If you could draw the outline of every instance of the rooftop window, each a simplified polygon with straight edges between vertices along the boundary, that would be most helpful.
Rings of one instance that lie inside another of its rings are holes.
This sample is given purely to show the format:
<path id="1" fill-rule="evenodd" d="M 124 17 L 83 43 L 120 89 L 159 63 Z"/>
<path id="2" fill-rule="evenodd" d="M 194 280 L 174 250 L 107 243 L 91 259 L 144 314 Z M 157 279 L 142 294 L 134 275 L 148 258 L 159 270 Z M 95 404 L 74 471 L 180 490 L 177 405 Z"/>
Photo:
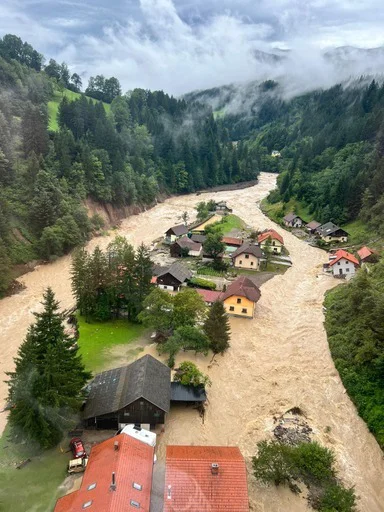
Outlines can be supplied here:
<path id="1" fill-rule="evenodd" d="M 134 500 L 130 500 L 130 505 L 135 508 L 140 508 L 140 503 Z"/>
<path id="2" fill-rule="evenodd" d="M 85 509 L 91 506 L 93 501 L 94 500 L 90 500 L 90 501 L 84 503 L 82 507 L 84 509 Z"/>
<path id="3" fill-rule="evenodd" d="M 93 483 L 89 485 L 87 489 L 87 490 L 91 490 L 95 488 L 96 487 L 96 483 Z"/>
<path id="4" fill-rule="evenodd" d="M 142 485 L 139 484 L 135 482 L 133 482 L 133 488 L 135 488 L 137 490 L 141 491 L 142 489 Z"/>

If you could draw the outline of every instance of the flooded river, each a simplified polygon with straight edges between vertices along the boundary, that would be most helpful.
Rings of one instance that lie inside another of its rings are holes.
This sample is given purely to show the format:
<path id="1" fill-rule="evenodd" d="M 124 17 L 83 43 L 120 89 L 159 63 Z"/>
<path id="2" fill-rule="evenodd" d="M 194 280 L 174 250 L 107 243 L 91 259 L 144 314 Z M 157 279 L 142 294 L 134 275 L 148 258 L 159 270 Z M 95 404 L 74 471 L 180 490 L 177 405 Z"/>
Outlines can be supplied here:
<path id="1" fill-rule="evenodd" d="M 173 409 L 167 420 L 165 431 L 160 437 L 159 458 L 163 457 L 165 444 L 201 444 L 238 445 L 249 463 L 258 441 L 270 437 L 274 418 L 294 406 L 302 408 L 315 433 L 314 438 L 336 451 L 338 468 L 345 485 L 355 485 L 359 498 L 359 510 L 366 512 L 384 512 L 384 462 L 382 452 L 358 415 L 346 393 L 331 359 L 323 326 L 322 302 L 325 291 L 336 284 L 331 277 L 322 275 L 321 268 L 326 259 L 325 252 L 309 246 L 277 226 L 273 227 L 283 235 L 294 265 L 283 275 L 275 277 L 262 286 L 262 297 L 257 306 L 255 320 L 231 319 L 232 336 L 231 349 L 208 368 L 209 360 L 194 358 L 209 374 L 213 382 L 209 392 L 209 403 L 203 424 L 196 411 L 185 409 Z M 274 187 L 276 176 L 264 172 L 258 185 L 247 189 L 172 198 L 144 213 L 125 219 L 117 233 L 125 235 L 132 244 L 147 243 L 160 236 L 171 225 L 179 222 L 178 218 L 185 209 L 192 214 L 193 207 L 199 201 L 211 198 L 227 200 L 231 208 L 252 227 L 262 229 L 273 225 L 260 211 L 257 203 Z M 52 264 L 40 267 L 22 278 L 27 288 L 19 294 L 0 301 L 0 371 L 12 370 L 13 359 L 37 308 L 44 288 L 49 285 L 53 288 L 63 308 L 73 305 L 69 279 L 70 257 L 64 257 Z M 252 511 L 260 512 L 307 511 L 306 500 L 302 497 L 293 495 L 289 490 L 261 487 L 250 475 L 249 480 Z M 90 249 L 99 244 L 103 248 L 110 242 L 111 237 L 103 237 L 90 241 Z M 6 386 L 0 378 L 0 403 L 6 398 Z M 6 418 L 4 412 L 0 417 L 0 428 L 4 428 Z"/>

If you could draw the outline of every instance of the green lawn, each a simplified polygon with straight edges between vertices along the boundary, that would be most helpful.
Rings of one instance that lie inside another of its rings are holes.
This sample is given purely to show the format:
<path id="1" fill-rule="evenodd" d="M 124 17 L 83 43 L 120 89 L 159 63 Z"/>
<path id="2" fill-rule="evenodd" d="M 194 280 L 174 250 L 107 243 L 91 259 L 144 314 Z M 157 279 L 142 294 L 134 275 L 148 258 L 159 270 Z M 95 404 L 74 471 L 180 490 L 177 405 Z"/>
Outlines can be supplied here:
<path id="1" fill-rule="evenodd" d="M 360 220 L 356 220 L 342 226 L 349 234 L 348 245 L 360 244 L 367 243 L 371 240 L 377 239 L 377 233 L 370 231 L 368 227 Z"/>
<path id="2" fill-rule="evenodd" d="M 52 100 L 48 102 L 48 114 L 49 116 L 48 129 L 52 131 L 57 131 L 59 127 L 58 126 L 58 116 L 59 106 L 61 101 L 64 96 L 70 101 L 73 101 L 80 98 L 81 94 L 71 91 L 65 88 L 63 92 L 55 91 L 54 96 Z M 108 114 L 110 110 L 110 104 L 103 103 L 105 109 Z M 90 98 L 95 103 L 98 101 L 94 99 Z"/>
<path id="3" fill-rule="evenodd" d="M 118 345 L 129 344 L 142 335 L 145 331 L 145 327 L 138 324 L 134 324 L 122 319 L 105 322 L 98 322 L 86 323 L 83 317 L 78 316 L 79 328 L 80 337 L 78 341 L 79 347 L 79 352 L 82 356 L 87 369 L 93 372 L 100 370 L 111 360 L 110 349 Z"/>
<path id="4" fill-rule="evenodd" d="M 71 454 L 64 452 L 68 449 L 66 437 L 61 444 L 63 451 L 58 447 L 48 451 L 34 450 L 28 445 L 21 445 L 10 442 L 8 438 L 9 432 L 8 427 L 0 439 L 0 512 L 51 512 L 60 494 L 58 488 L 66 476 L 67 464 Z M 31 462 L 21 469 L 16 469 L 16 464 L 29 458 Z"/>
<path id="5" fill-rule="evenodd" d="M 232 214 L 225 216 L 224 215 L 223 219 L 216 222 L 209 227 L 214 227 L 215 231 L 223 234 L 224 236 L 231 232 L 233 229 L 237 229 L 241 230 L 245 228 L 245 224 L 243 220 L 239 217 L 235 215 Z"/>

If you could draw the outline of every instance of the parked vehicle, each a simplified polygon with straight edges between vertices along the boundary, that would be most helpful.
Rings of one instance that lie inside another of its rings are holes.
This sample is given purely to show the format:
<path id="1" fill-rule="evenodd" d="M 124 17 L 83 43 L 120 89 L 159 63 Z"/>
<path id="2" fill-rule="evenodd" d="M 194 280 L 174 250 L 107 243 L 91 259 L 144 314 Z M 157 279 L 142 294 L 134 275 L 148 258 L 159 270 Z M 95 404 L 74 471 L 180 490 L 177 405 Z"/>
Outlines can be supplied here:
<path id="1" fill-rule="evenodd" d="M 68 474 L 84 472 L 86 468 L 88 461 L 88 457 L 83 457 L 85 458 L 77 458 L 69 461 L 68 468 Z"/>
<path id="2" fill-rule="evenodd" d="M 74 458 L 78 459 L 79 458 L 85 458 L 87 455 L 82 441 L 79 437 L 75 437 L 73 438 L 72 438 L 69 445 L 74 457 Z"/>

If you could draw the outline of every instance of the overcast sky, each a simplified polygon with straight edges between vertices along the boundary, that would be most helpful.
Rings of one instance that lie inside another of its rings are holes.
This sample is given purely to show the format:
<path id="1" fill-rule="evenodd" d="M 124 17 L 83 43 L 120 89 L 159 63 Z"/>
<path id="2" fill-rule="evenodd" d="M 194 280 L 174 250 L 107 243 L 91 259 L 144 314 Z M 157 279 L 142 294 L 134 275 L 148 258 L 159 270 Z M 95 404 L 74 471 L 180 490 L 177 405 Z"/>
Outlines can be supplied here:
<path id="1" fill-rule="evenodd" d="M 0 34 L 13 33 L 28 41 L 47 57 L 67 62 L 71 69 L 86 78 L 94 74 L 115 75 L 121 82 L 124 90 L 140 87 L 163 90 L 175 94 L 235 82 L 268 77 L 273 71 L 268 66 L 255 64 L 253 50 L 271 51 L 275 48 L 292 49 L 296 60 L 307 73 L 320 80 L 329 71 L 318 64 L 320 51 L 327 48 L 349 45 L 365 48 L 382 46 L 384 42 L 384 12 L 382 0 L 124 0 L 0 0 Z"/>

